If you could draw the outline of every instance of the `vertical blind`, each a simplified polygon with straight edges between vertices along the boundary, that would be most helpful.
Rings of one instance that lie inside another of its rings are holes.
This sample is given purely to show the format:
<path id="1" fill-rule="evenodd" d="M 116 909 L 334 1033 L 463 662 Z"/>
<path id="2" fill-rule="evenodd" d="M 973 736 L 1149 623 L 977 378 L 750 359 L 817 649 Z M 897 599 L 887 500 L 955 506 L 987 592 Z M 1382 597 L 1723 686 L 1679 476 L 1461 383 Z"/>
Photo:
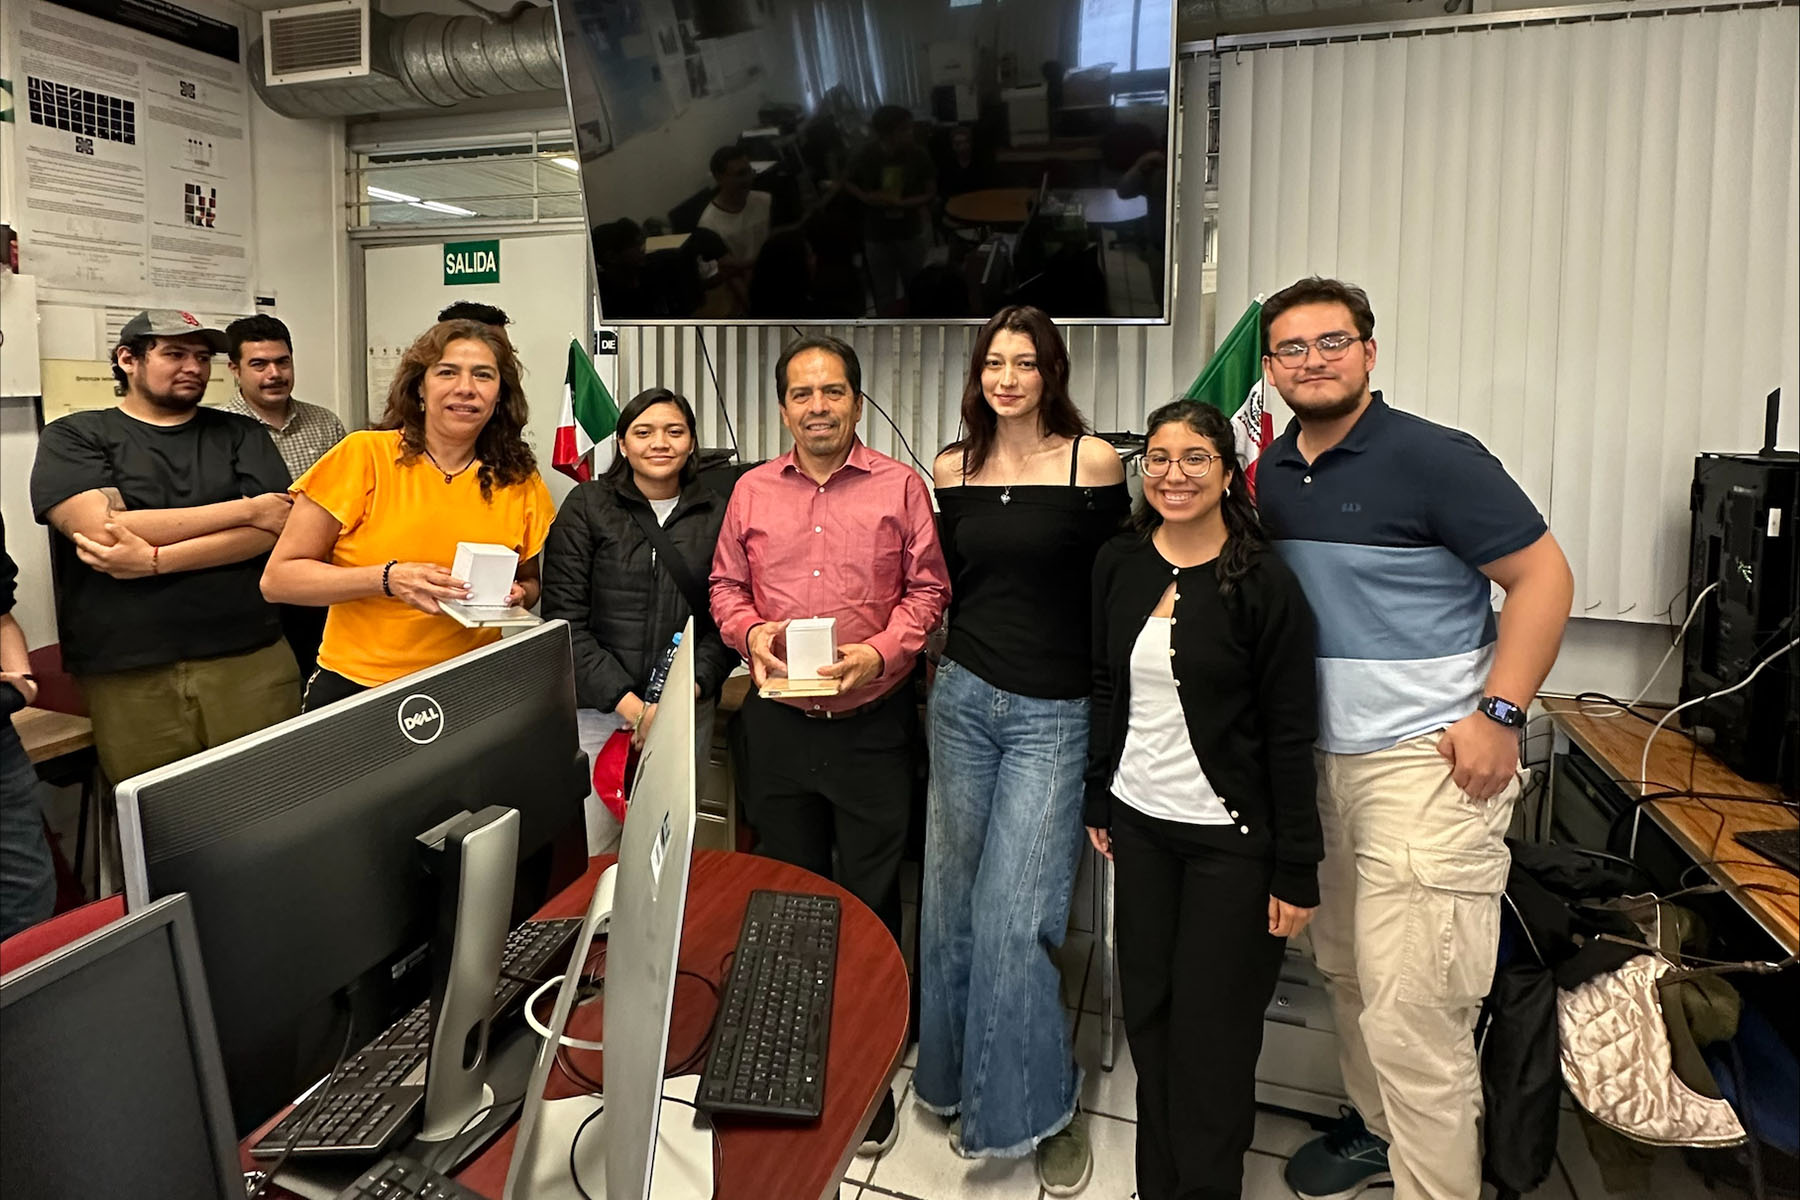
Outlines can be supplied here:
<path id="1" fill-rule="evenodd" d="M 1576 616 L 1662 621 L 1686 582 L 1689 484 L 1696 452 L 1752 450 L 1761 444 L 1765 394 L 1781 387 L 1787 447 L 1800 430 L 1800 12 L 1788 5 L 1426 33 L 1227 52 L 1222 60 L 1219 309 L 1222 317 L 1308 273 L 1335 275 L 1367 288 L 1377 317 L 1375 385 L 1397 406 L 1476 434 L 1504 462 L 1545 514 L 1576 570 Z"/>

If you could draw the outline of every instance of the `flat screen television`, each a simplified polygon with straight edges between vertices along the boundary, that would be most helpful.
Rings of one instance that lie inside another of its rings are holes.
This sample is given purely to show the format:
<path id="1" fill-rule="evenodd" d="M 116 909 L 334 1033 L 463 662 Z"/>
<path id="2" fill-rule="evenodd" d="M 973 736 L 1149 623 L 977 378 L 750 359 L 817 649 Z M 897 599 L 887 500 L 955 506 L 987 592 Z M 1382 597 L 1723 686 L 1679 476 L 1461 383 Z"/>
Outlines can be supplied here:
<path id="1" fill-rule="evenodd" d="M 1174 0 L 555 0 L 581 187 L 603 323 L 981 321 L 1004 304 L 1032 303 L 1064 321 L 1165 323 L 1169 316 Z"/>

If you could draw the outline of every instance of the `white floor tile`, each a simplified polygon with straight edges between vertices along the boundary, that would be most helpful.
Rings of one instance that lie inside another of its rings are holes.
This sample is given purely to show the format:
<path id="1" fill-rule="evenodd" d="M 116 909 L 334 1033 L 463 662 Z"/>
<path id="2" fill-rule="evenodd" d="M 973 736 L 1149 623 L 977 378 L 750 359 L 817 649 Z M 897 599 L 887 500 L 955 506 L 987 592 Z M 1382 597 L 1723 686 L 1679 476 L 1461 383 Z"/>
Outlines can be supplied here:
<path id="1" fill-rule="evenodd" d="M 899 1135 L 895 1147 L 880 1159 L 866 1180 L 880 1190 L 922 1200 L 954 1200 L 967 1194 L 994 1200 L 1038 1200 L 1040 1193 L 1033 1158 L 965 1160 L 954 1154 L 947 1141 L 947 1121 L 913 1103 L 909 1094 L 902 1102 L 899 1113 Z"/>
<path id="2" fill-rule="evenodd" d="M 1291 1156 L 1318 1135 L 1311 1125 L 1301 1119 L 1267 1111 L 1257 1110 L 1252 1146 L 1255 1151 L 1285 1159 Z"/>
<path id="3" fill-rule="evenodd" d="M 1093 934 L 1071 931 L 1065 934 L 1064 942 L 1058 953 L 1059 965 L 1063 982 L 1062 997 L 1065 1007 L 1076 1008 L 1083 992 L 1094 942 Z"/>
<path id="4" fill-rule="evenodd" d="M 1121 1023 L 1115 1021 L 1113 1029 L 1115 1051 L 1114 1068 L 1109 1072 L 1101 1069 L 1105 1021 L 1097 1013 L 1082 1013 L 1076 1030 L 1075 1045 L 1076 1058 L 1085 1073 L 1081 1101 L 1083 1109 L 1129 1121 L 1137 1119 L 1136 1096 L 1137 1076 Z"/>
<path id="5" fill-rule="evenodd" d="M 1265 1154 L 1253 1152 L 1246 1155 L 1242 1200 L 1295 1200 L 1295 1195 L 1282 1178 L 1284 1159 Z M 1384 1188 L 1364 1193 L 1373 1200 L 1386 1200 L 1392 1193 Z"/>
<path id="6" fill-rule="evenodd" d="M 1087 1114 L 1087 1127 L 1094 1160 L 1093 1174 L 1088 1185 L 1081 1194 L 1083 1200 L 1127 1200 L 1135 1189 L 1135 1153 L 1137 1129 L 1134 1123 L 1117 1120 L 1098 1114 Z"/>

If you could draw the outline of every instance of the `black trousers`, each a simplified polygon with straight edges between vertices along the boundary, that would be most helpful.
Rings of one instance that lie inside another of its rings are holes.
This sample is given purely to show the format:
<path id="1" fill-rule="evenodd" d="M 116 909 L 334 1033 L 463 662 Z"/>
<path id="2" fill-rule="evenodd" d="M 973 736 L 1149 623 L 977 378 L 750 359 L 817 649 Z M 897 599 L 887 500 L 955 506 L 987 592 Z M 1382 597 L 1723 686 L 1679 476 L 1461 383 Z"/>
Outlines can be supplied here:
<path id="1" fill-rule="evenodd" d="M 371 689 L 339 674 L 323 668 L 315 668 L 311 675 L 303 675 L 302 712 L 312 712 L 324 706 Z"/>
<path id="2" fill-rule="evenodd" d="M 819 719 L 750 692 L 739 713 L 745 754 L 738 795 L 746 818 L 757 832 L 756 852 L 831 878 L 870 907 L 900 943 L 901 904 L 898 881 L 911 808 L 917 716 L 914 688 L 908 683 L 867 711 L 842 719 Z"/>
<path id="3" fill-rule="evenodd" d="M 1254 1134 L 1255 1069 L 1262 1043 L 1264 1013 L 1277 984 L 1286 941 L 1268 934 L 1269 861 L 1219 850 L 1193 827 L 1152 818 L 1115 802 L 1112 843 L 1115 859 L 1116 941 L 1126 1033 L 1137 1072 L 1137 1187 L 1141 1200 L 1225 1200 L 1241 1196 L 1244 1158 Z"/>

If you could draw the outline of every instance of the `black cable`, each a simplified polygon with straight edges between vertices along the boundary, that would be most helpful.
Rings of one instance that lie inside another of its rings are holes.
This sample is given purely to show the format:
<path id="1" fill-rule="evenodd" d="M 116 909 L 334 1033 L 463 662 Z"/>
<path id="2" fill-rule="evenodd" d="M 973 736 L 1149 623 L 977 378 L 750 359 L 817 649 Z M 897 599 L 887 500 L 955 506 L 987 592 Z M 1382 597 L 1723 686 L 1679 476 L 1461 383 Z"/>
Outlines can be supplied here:
<path id="1" fill-rule="evenodd" d="M 477 1108 L 458 1130 L 423 1164 L 430 1170 L 446 1174 L 449 1167 L 434 1165 L 440 1162 L 447 1163 L 453 1161 L 457 1154 L 448 1152 L 455 1150 L 457 1142 L 467 1134 L 486 1115 L 522 1102 L 524 1093 L 504 1100 L 497 1100 Z"/>
<path id="2" fill-rule="evenodd" d="M 323 1083 L 302 1104 L 310 1104 L 310 1111 L 290 1135 L 280 1155 L 245 1199 L 258 1200 L 287 1163 L 297 1145 L 310 1131 L 350 1055 L 354 1030 L 354 1012 L 346 1005 L 345 1019 L 346 1027 L 343 1044 L 336 1062 Z"/>
<path id="3" fill-rule="evenodd" d="M 731 442 L 734 458 L 741 459 L 738 442 L 723 396 L 718 376 L 714 368 L 706 342 L 703 327 L 696 325 L 695 329 L 703 357 L 715 388 L 715 398 L 725 424 Z"/>
<path id="4" fill-rule="evenodd" d="M 581 1183 L 577 1168 L 577 1149 L 580 1139 L 586 1128 L 604 1112 L 604 1095 L 599 1095 L 600 1105 L 580 1123 L 571 1140 L 569 1154 L 569 1169 L 571 1181 L 583 1200 L 593 1200 L 592 1196 Z"/>

